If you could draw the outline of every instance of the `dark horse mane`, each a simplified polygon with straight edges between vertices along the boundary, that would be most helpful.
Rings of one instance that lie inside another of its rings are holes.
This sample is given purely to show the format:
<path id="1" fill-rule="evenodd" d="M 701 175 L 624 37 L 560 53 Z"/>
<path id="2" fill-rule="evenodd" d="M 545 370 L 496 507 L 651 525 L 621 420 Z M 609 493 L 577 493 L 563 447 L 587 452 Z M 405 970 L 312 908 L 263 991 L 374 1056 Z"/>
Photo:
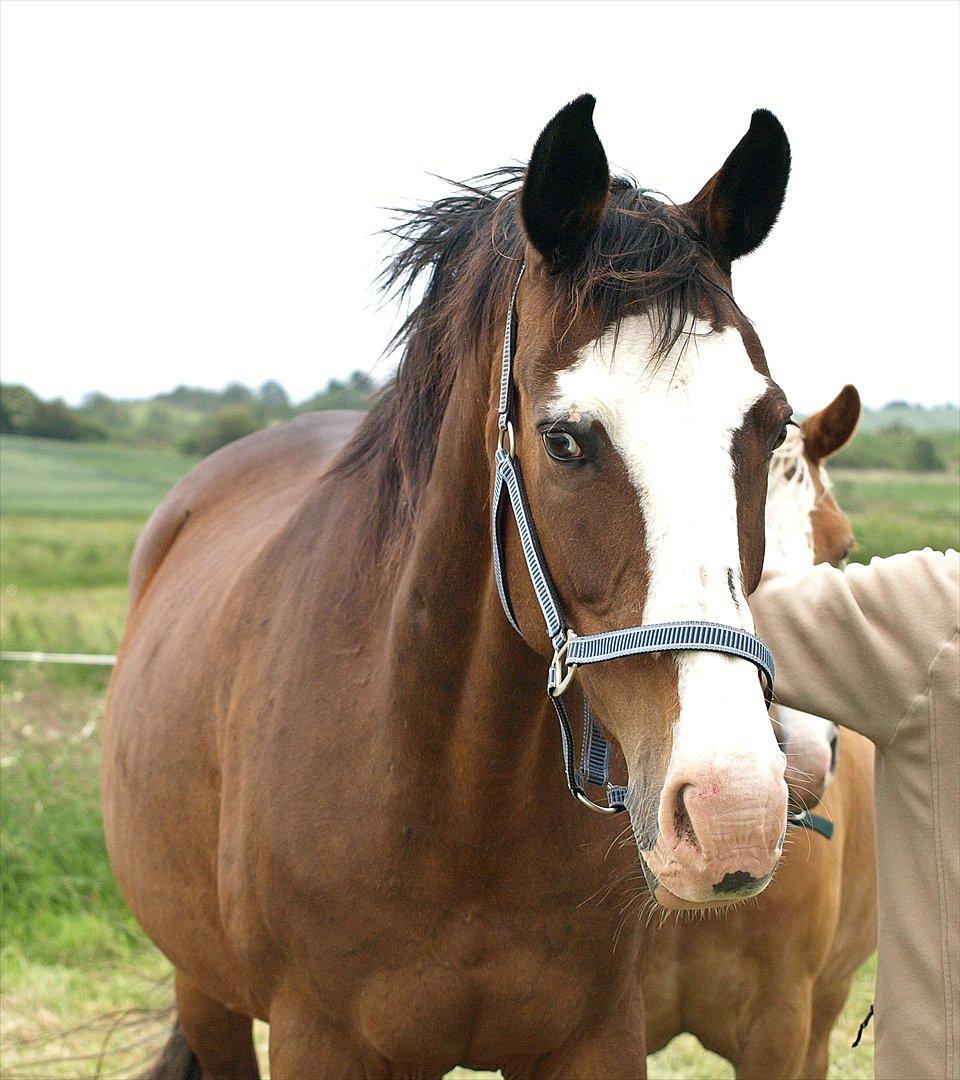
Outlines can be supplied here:
<path id="1" fill-rule="evenodd" d="M 385 295 L 403 300 L 425 274 L 423 298 L 410 312 L 388 346 L 403 349 L 396 373 L 377 395 L 368 414 L 327 475 L 347 475 L 362 471 L 370 481 L 369 512 L 376 517 L 369 534 L 378 546 L 407 534 L 421 493 L 431 473 L 440 428 L 458 369 L 473 358 L 492 332 L 500 336 L 507 300 L 522 262 L 525 244 L 518 197 L 524 170 L 508 166 L 454 187 L 453 193 L 411 211 L 398 212 L 398 223 L 386 232 L 401 242 L 377 281 Z M 632 311 L 648 310 L 654 319 L 656 354 L 661 357 L 678 342 L 690 317 L 700 315 L 703 303 L 717 288 L 701 272 L 706 250 L 693 219 L 652 196 L 627 177 L 612 179 L 608 207 L 589 251 L 574 267 L 557 274 L 555 325 L 561 328 L 588 311 L 597 321 L 597 335 Z"/>

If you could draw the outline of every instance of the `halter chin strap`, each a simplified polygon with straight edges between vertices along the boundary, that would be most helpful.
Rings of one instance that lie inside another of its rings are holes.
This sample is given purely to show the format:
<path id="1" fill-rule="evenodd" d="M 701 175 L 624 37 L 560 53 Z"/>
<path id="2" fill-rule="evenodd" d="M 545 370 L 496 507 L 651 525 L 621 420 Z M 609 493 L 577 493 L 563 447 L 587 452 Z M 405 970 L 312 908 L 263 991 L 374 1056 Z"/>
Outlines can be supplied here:
<path id="1" fill-rule="evenodd" d="M 640 654 L 688 650 L 721 652 L 751 661 L 760 672 L 768 708 L 773 695 L 774 661 L 761 639 L 741 628 L 717 623 L 686 620 L 640 626 L 578 637 L 567 624 L 538 540 L 515 451 L 513 361 L 515 351 L 516 299 L 524 272 L 523 267 L 512 292 L 505 328 L 498 413 L 499 438 L 495 455 L 491 523 L 496 584 L 506 617 L 519 634 L 520 629 L 509 599 L 504 572 L 504 548 L 506 508 L 510 506 L 517 526 L 528 572 L 555 653 L 547 677 L 547 692 L 555 708 L 560 726 L 566 780 L 571 793 L 588 807 L 602 813 L 617 813 L 626 809 L 627 788 L 615 786 L 609 780 L 610 747 L 585 699 L 581 765 L 576 767 L 571 724 L 562 697 L 579 666 Z M 584 792 L 586 783 L 606 788 L 607 807 L 596 803 Z"/>
<path id="2" fill-rule="evenodd" d="M 807 811 L 801 811 L 794 813 L 788 813 L 788 824 L 795 827 L 807 829 L 817 833 L 829 841 L 833 837 L 834 823 L 828 819 Z"/>

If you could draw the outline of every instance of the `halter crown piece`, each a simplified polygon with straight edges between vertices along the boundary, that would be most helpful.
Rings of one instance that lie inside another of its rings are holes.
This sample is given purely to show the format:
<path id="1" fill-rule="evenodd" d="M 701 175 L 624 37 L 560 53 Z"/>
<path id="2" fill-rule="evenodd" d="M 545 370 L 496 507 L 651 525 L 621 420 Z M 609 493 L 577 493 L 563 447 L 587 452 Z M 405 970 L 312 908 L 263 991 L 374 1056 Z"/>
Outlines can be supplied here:
<path id="1" fill-rule="evenodd" d="M 512 507 L 527 568 L 554 650 L 546 687 L 559 721 L 566 779 L 571 794 L 591 809 L 601 813 L 617 813 L 626 809 L 627 788 L 613 785 L 609 780 L 610 747 L 584 697 L 584 720 L 581 765 L 576 767 L 571 725 L 562 697 L 579 666 L 633 655 L 670 651 L 697 650 L 715 651 L 746 659 L 758 667 L 768 708 L 773 697 L 774 661 L 768 649 L 758 637 L 741 628 L 712 622 L 687 620 L 645 625 L 579 637 L 568 626 L 540 546 L 515 453 L 515 392 L 512 369 L 515 347 L 516 300 L 524 271 L 522 267 L 511 296 L 505 327 L 498 413 L 499 436 L 494 461 L 495 469 L 491 519 L 495 577 L 500 598 L 508 621 L 520 633 L 507 591 L 504 569 L 506 507 Z M 605 788 L 608 806 L 596 803 L 585 793 L 585 783 Z"/>

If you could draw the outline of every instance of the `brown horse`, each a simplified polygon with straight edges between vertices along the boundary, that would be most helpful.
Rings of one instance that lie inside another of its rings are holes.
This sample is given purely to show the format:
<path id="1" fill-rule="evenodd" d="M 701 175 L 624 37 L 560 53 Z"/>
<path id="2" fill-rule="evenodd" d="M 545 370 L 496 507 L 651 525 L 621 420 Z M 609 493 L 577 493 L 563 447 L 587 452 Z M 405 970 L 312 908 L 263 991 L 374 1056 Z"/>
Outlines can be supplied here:
<path id="1" fill-rule="evenodd" d="M 587 95 L 564 108 L 541 133 L 524 176 L 504 172 L 418 212 L 400 230 L 406 241 L 387 274 L 402 290 L 425 272 L 425 294 L 403 328 L 404 355 L 396 376 L 358 427 L 345 417 L 306 416 L 216 453 L 176 488 L 152 518 L 134 556 L 130 616 L 107 704 L 103 775 L 106 829 L 115 874 L 138 920 L 175 966 L 178 1022 L 158 1076 L 255 1077 L 250 1017 L 268 1020 L 274 1080 L 326 1076 L 433 1076 L 461 1062 L 527 1076 L 644 1075 L 645 1044 L 638 958 L 642 926 L 621 926 L 618 905 L 587 903 L 616 874 L 640 887 L 642 867 L 663 904 L 713 905 L 758 891 L 771 877 L 782 848 L 786 816 L 785 760 L 773 734 L 755 667 L 741 659 L 707 651 L 633 656 L 583 669 L 579 684 L 622 758 L 635 849 L 610 846 L 618 830 L 568 796 L 543 681 L 552 653 L 515 530 L 506 534 L 506 578 L 521 636 L 505 620 L 495 580 L 489 522 L 503 330 L 520 264 L 527 267 L 516 301 L 515 447 L 543 554 L 570 622 L 581 634 L 677 618 L 752 627 L 747 598 L 761 575 L 767 464 L 791 414 L 750 323 L 731 300 L 730 263 L 762 243 L 781 209 L 790 151 L 779 121 L 762 110 L 720 170 L 687 205 L 667 205 L 609 173 Z"/>
<path id="2" fill-rule="evenodd" d="M 858 734 L 791 710 L 779 710 L 793 797 L 808 808 L 822 800 L 820 812 L 833 822 L 835 832 L 829 841 L 813 832 L 793 830 L 773 883 L 760 897 L 716 918 L 693 922 L 671 921 L 653 927 L 643 955 L 648 1048 L 653 1053 L 682 1031 L 693 1032 L 705 1047 L 729 1059 L 739 1076 L 779 1080 L 826 1077 L 830 1034 L 849 993 L 854 972 L 875 948 L 876 918 L 872 744 Z M 834 500 L 821 462 L 849 439 L 860 415 L 859 396 L 848 386 L 831 404 L 793 431 L 772 461 L 767 513 L 767 558 L 782 569 L 799 571 L 822 560 L 838 565 L 853 542 L 849 522 Z"/>

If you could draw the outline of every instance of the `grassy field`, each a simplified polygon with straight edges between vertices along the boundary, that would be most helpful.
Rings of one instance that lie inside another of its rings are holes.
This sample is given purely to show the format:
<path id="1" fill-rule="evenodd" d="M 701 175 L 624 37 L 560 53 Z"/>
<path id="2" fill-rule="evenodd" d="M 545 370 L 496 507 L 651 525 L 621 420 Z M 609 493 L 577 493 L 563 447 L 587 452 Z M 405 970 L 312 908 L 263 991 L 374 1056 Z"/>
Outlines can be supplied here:
<path id="1" fill-rule="evenodd" d="M 958 478 L 955 473 L 916 474 L 905 473 L 837 471 L 832 472 L 835 498 L 851 519 L 859 547 L 850 554 L 851 561 L 867 562 L 872 556 L 884 556 L 925 546 L 938 550 L 957 546 L 960 541 Z"/>
<path id="2" fill-rule="evenodd" d="M 107 867 L 98 809 L 97 782 L 100 713 L 108 672 L 96 668 L 36 667 L 7 663 L 0 668 L 0 810 L 2 814 L 0 985 L 0 1072 L 5 1077 L 78 1077 L 132 1075 L 152 1056 L 169 1020 L 169 969 L 129 917 Z M 0 442 L 0 649 L 115 652 L 122 631 L 127 560 L 142 523 L 166 490 L 192 463 L 174 455 L 99 446 L 78 446 L 4 437 Z M 957 546 L 960 505 L 956 477 L 847 474 L 835 477 L 837 498 L 851 513 L 860 544 L 858 559 L 919 546 Z M 831 1077 L 872 1076 L 872 1034 L 854 1051 L 848 1047 L 871 998 L 874 969 L 864 967 L 834 1038 Z M 684 1036 L 650 1061 L 652 1077 L 730 1077 L 730 1067 Z"/>
<path id="3" fill-rule="evenodd" d="M 175 451 L 160 449 L 134 450 L 126 447 L 95 443 L 70 443 L 3 435 L 0 445 L 0 515 L 39 515 L 45 518 L 110 521 L 115 520 L 144 521 L 174 483 L 192 467 L 193 462 Z"/>

